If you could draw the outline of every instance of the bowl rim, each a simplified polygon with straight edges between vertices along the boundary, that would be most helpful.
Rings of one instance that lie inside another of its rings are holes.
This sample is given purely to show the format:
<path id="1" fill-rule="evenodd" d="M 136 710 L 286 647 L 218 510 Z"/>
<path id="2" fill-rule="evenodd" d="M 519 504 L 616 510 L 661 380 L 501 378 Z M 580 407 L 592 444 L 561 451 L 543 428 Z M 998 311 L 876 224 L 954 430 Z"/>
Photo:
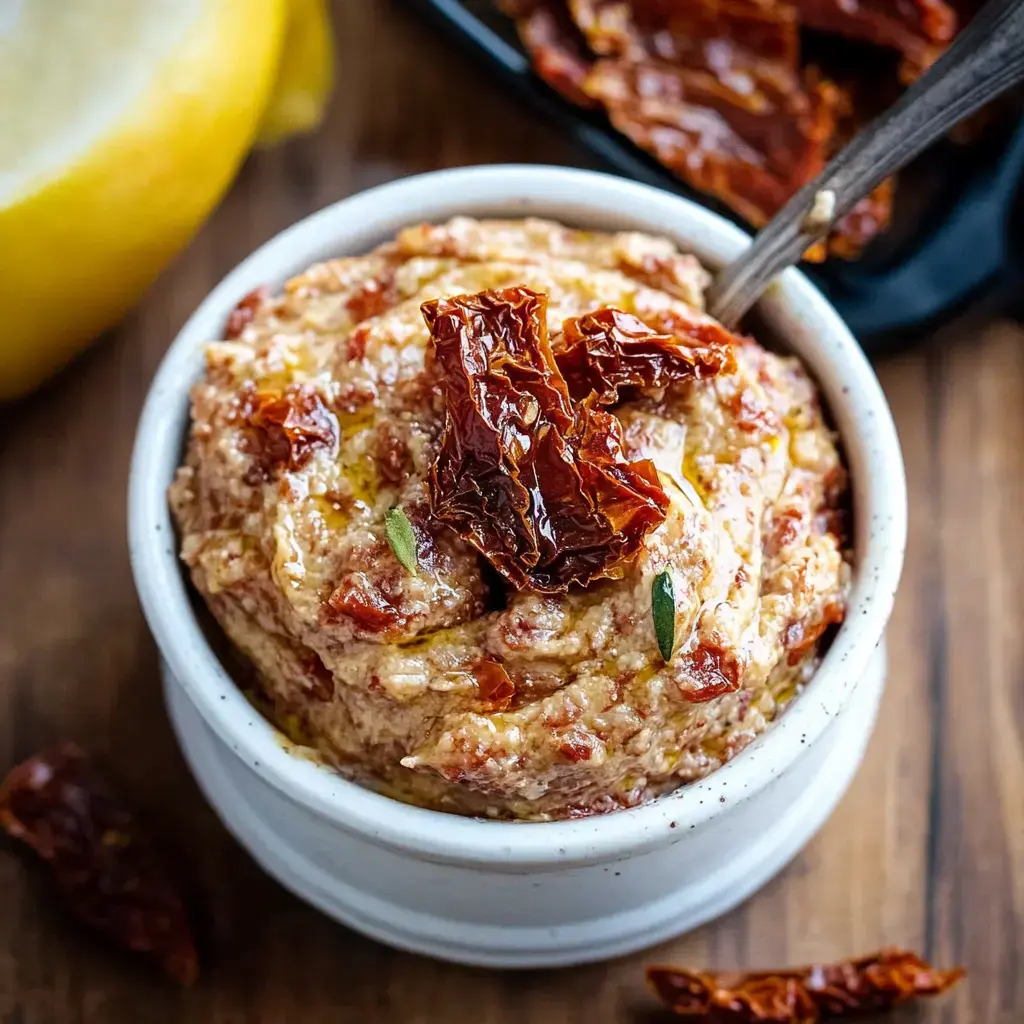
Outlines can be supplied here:
<path id="1" fill-rule="evenodd" d="M 608 861 L 672 843 L 742 800 L 754 798 L 775 776 L 791 768 L 845 706 L 884 630 L 900 576 L 906 537 L 906 486 L 898 438 L 883 392 L 863 353 L 833 308 L 800 270 L 789 268 L 767 291 L 760 307 L 779 329 L 815 339 L 801 355 L 822 388 L 846 452 L 854 498 L 857 560 L 847 617 L 808 687 L 775 723 L 736 757 L 706 777 L 642 806 L 578 820 L 533 823 L 481 820 L 409 805 L 349 781 L 328 768 L 288 752 L 276 730 L 255 711 L 207 643 L 192 606 L 165 493 L 183 449 L 190 386 L 201 374 L 203 351 L 240 297 L 262 283 L 277 285 L 327 255 L 359 254 L 408 223 L 443 220 L 461 211 L 476 216 L 546 216 L 601 228 L 633 229 L 667 236 L 714 268 L 733 258 L 750 242 L 748 234 L 684 197 L 595 171 L 537 165 L 495 165 L 428 172 L 374 187 L 321 209 L 270 239 L 224 277 L 182 327 L 160 364 L 142 410 L 132 455 L 128 502 L 129 552 L 140 601 L 167 668 L 220 740 L 271 787 L 341 829 L 386 846 L 440 862 L 542 869 Z"/>

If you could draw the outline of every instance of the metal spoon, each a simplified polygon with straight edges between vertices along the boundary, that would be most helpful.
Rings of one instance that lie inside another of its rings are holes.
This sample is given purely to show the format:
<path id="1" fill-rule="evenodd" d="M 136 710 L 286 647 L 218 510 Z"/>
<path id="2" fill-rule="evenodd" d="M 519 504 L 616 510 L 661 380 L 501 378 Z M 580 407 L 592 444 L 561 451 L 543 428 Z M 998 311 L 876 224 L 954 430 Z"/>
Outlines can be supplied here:
<path id="1" fill-rule="evenodd" d="M 888 110 L 857 135 L 812 182 L 802 188 L 757 234 L 748 250 L 718 274 L 708 293 L 708 311 L 728 327 L 735 327 L 774 277 L 798 260 L 809 245 L 827 234 L 831 226 L 885 178 L 899 169 L 960 121 L 1024 77 L 1024 0 L 990 0 L 931 69 Z"/>

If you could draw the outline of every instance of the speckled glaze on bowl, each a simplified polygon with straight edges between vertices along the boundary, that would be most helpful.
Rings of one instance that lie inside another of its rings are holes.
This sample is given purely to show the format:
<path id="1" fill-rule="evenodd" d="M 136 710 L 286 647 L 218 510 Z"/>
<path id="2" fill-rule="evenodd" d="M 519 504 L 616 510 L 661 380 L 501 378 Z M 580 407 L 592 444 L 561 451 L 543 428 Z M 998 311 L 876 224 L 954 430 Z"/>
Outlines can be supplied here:
<path id="1" fill-rule="evenodd" d="M 579 821 L 523 824 L 475 820 L 405 805 L 346 781 L 327 768 L 290 754 L 273 728 L 254 711 L 208 645 L 194 612 L 178 558 L 165 492 L 179 461 L 188 421 L 188 388 L 202 373 L 204 343 L 219 336 L 229 311 L 242 294 L 263 283 L 274 287 L 321 258 L 364 252 L 410 223 L 454 216 L 551 217 L 573 225 L 607 230 L 632 229 L 667 235 L 714 268 L 731 259 L 749 242 L 746 235 L 714 214 L 668 193 L 594 172 L 537 166 L 493 166 L 443 171 L 399 180 L 332 205 L 273 238 L 228 275 L 183 327 L 157 373 L 139 423 L 130 481 L 129 528 L 132 565 L 143 608 L 163 656 L 167 703 L 186 757 L 212 805 L 255 858 L 287 887 L 341 922 L 392 945 L 464 963 L 509 967 L 552 966 L 596 960 L 642 948 L 699 925 L 742 901 L 780 869 L 825 821 L 856 771 L 874 721 L 884 677 L 883 635 L 901 570 L 906 530 L 906 483 L 896 434 L 881 388 L 856 343 L 833 309 L 798 270 L 786 270 L 758 307 L 773 333 L 804 361 L 819 382 L 844 445 L 853 485 L 856 566 L 848 616 L 810 685 L 769 731 L 712 776 L 643 807 Z"/>

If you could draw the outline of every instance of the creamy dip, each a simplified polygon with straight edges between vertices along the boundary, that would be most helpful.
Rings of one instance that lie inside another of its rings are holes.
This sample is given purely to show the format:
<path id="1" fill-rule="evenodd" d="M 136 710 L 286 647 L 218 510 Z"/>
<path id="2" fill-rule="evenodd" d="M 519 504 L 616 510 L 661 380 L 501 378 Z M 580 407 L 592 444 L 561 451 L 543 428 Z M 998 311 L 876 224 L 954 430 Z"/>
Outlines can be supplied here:
<path id="1" fill-rule="evenodd" d="M 812 381 L 797 360 L 770 352 L 749 338 L 735 338 L 735 370 L 662 388 L 634 389 L 612 408 L 630 458 L 652 460 L 669 501 L 667 512 L 619 577 L 550 594 L 512 588 L 471 544 L 432 513 L 429 477 L 446 419 L 421 304 L 442 297 L 520 286 L 546 295 L 554 351 L 562 321 L 609 305 L 651 323 L 712 323 L 700 309 L 707 276 L 695 258 L 654 236 L 581 232 L 546 221 L 497 222 L 459 218 L 440 226 L 414 226 L 369 255 L 327 261 L 290 280 L 277 297 L 257 292 L 243 300 L 207 353 L 205 377 L 193 388 L 189 449 L 170 492 L 185 564 L 216 620 L 256 670 L 257 690 L 278 726 L 329 764 L 400 799 L 459 813 L 546 820 L 593 814 L 636 805 L 715 770 L 764 730 L 814 673 L 823 632 L 843 617 L 849 569 L 841 541 L 846 475 Z M 669 661 L 660 653 L 652 618 L 652 580 L 667 570 L 675 597 L 675 646 Z M 390 509 L 401 508 L 414 534 L 418 565 L 412 573 L 397 558 L 384 523 Z"/>

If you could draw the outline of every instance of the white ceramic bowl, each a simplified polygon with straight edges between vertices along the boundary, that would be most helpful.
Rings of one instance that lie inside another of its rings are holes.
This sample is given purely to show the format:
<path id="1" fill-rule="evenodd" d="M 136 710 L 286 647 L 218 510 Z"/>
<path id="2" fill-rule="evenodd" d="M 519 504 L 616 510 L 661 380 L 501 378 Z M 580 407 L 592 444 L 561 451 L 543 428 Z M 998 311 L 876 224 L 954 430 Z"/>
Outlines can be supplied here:
<path id="1" fill-rule="evenodd" d="M 131 472 L 129 526 L 133 570 L 144 610 L 164 659 L 167 702 L 186 757 L 212 805 L 253 856 L 283 884 L 336 919 L 392 945 L 466 963 L 500 966 L 551 966 L 599 959 L 644 947 L 694 927 L 738 904 L 781 868 L 823 823 L 853 777 L 872 727 L 882 686 L 884 658 L 880 647 L 901 569 L 906 529 L 905 483 L 897 436 L 878 382 L 839 316 L 799 271 L 788 270 L 760 304 L 763 316 L 818 379 L 845 446 L 854 496 L 856 569 L 848 616 L 809 687 L 766 734 L 713 775 L 644 807 L 571 822 L 522 824 L 475 820 L 408 806 L 348 782 L 324 767 L 289 754 L 272 727 L 252 709 L 203 638 L 179 564 L 165 493 L 182 451 L 188 416 L 188 387 L 202 372 L 204 343 L 219 336 L 229 311 L 242 294 L 261 284 L 277 285 L 319 259 L 364 252 L 410 223 L 462 214 L 505 217 L 542 216 L 596 229 L 635 229 L 667 235 L 714 268 L 731 259 L 749 242 L 740 230 L 688 201 L 641 185 L 586 171 L 534 166 L 494 166 L 435 172 L 381 186 L 326 208 L 272 239 L 227 276 L 187 322 L 161 364 L 142 414 Z"/>

